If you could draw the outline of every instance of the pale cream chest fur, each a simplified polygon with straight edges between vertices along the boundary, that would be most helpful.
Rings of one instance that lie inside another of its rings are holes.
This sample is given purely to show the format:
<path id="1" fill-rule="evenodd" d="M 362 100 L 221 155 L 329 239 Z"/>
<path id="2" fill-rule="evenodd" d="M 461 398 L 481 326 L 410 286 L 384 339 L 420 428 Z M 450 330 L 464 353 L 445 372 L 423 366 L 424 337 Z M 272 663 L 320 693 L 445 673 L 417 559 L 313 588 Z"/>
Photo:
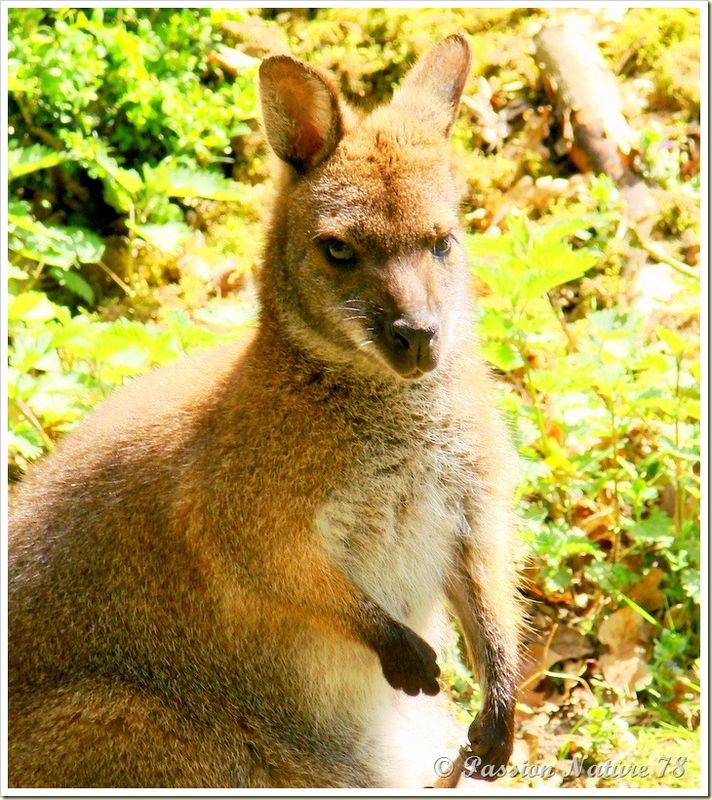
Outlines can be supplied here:
<path id="1" fill-rule="evenodd" d="M 364 448 L 361 460 L 315 515 L 316 532 L 327 552 L 353 581 L 394 617 L 420 632 L 427 627 L 432 614 L 441 604 L 444 582 L 458 533 L 462 530 L 463 518 L 462 505 L 463 487 L 456 449 L 448 436 L 435 434 L 430 437 L 410 434 L 400 437 L 385 425 Z"/>

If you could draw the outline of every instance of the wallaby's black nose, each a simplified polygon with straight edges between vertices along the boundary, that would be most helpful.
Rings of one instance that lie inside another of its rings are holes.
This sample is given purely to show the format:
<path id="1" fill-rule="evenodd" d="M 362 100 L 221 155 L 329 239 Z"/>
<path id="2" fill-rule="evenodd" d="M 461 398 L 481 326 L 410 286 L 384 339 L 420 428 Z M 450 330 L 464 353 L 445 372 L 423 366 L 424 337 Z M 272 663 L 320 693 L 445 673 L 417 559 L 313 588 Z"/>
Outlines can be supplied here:
<path id="1" fill-rule="evenodd" d="M 407 371 L 413 371 L 417 369 L 423 372 L 434 369 L 437 362 L 435 351 L 435 343 L 437 338 L 439 327 L 434 319 L 428 321 L 423 324 L 412 324 L 402 317 L 391 322 L 389 326 L 389 332 L 392 343 L 398 354 L 400 362 Z"/>

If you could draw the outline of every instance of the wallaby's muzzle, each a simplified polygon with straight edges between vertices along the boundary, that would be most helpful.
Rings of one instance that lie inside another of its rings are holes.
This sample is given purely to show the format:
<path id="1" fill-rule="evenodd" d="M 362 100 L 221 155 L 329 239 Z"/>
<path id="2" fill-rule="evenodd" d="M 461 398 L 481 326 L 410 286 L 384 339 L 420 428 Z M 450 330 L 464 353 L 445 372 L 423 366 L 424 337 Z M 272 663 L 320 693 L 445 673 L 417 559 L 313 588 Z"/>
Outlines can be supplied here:
<path id="1" fill-rule="evenodd" d="M 430 316 L 416 323 L 403 317 L 392 319 L 386 322 L 380 347 L 381 352 L 395 371 L 405 378 L 417 378 L 437 367 L 439 352 L 439 325 L 435 317 Z"/>

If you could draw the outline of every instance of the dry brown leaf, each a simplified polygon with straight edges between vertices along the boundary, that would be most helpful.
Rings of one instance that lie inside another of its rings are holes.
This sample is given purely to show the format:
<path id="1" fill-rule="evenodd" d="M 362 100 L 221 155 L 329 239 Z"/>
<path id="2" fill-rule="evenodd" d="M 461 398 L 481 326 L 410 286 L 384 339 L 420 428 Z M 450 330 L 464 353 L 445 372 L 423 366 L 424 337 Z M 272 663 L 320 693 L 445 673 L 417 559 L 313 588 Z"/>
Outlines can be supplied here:
<path id="1" fill-rule="evenodd" d="M 587 672 L 589 665 L 589 661 L 585 659 L 574 659 L 565 661 L 562 667 L 562 673 L 572 676 L 563 680 L 563 687 L 566 700 L 569 700 L 571 691 L 575 688 L 582 685 L 582 681 L 575 679 L 580 678 Z"/>
<path id="2" fill-rule="evenodd" d="M 551 643 L 551 647 L 559 654 L 560 660 L 579 659 L 589 654 L 593 653 L 593 646 L 589 639 L 574 628 L 559 625 Z"/>
<path id="3" fill-rule="evenodd" d="M 527 688 L 524 688 L 519 690 L 517 697 L 518 702 L 523 704 L 531 709 L 539 709 L 546 701 L 546 692 L 535 691 Z"/>
<path id="4" fill-rule="evenodd" d="M 542 673 L 558 662 L 571 659 L 578 659 L 593 652 L 593 647 L 590 641 L 583 635 L 573 628 L 559 625 L 552 638 L 550 633 L 531 643 L 527 647 L 527 652 L 522 670 L 522 683 L 526 683 L 526 681 L 538 673 Z"/>
<path id="5" fill-rule="evenodd" d="M 604 678 L 612 687 L 622 690 L 630 694 L 641 689 L 651 681 L 652 677 L 647 667 L 648 657 L 648 644 L 652 636 L 652 627 L 633 610 L 627 607 L 618 610 L 605 619 L 600 625 L 598 633 L 599 641 L 608 646 L 610 652 L 601 656 L 600 665 Z"/>
<path id="6" fill-rule="evenodd" d="M 509 762 L 516 765 L 528 763 L 532 757 L 532 753 L 530 749 L 529 744 L 524 738 L 515 738 L 513 745 L 513 751 Z"/>
<path id="7" fill-rule="evenodd" d="M 523 658 L 520 674 L 520 686 L 523 688 L 531 688 L 537 685 L 544 672 L 556 661 L 551 661 L 551 657 L 556 658 L 556 654 L 552 655 L 545 642 L 532 642 L 527 645 Z"/>
<path id="8" fill-rule="evenodd" d="M 644 652 L 634 653 L 625 658 L 612 654 L 605 654 L 600 657 L 600 667 L 604 678 L 610 686 L 624 691 L 629 694 L 640 690 L 651 682 L 652 676 L 647 666 L 647 658 Z"/>
<path id="9" fill-rule="evenodd" d="M 477 81 L 477 90 L 472 96 L 463 95 L 461 99 L 463 104 L 474 116 L 478 133 L 483 142 L 492 150 L 500 145 L 509 135 L 511 131 L 506 115 L 496 110 L 492 104 L 492 90 L 486 78 L 480 76 Z"/>
<path id="10" fill-rule="evenodd" d="M 613 526 L 614 516 L 614 510 L 612 506 L 604 506 L 603 508 L 586 514 L 583 508 L 580 515 L 577 519 L 577 525 L 580 527 L 589 535 L 597 531 L 602 528 L 608 531 Z"/>
<path id="11" fill-rule="evenodd" d="M 663 607 L 665 598 L 663 593 L 659 590 L 659 585 L 664 575 L 663 570 L 658 567 L 654 567 L 642 578 L 635 584 L 630 589 L 627 593 L 629 598 L 648 611 L 653 611 L 658 610 Z"/>
<path id="12" fill-rule="evenodd" d="M 521 702 L 532 708 L 539 708 L 548 699 L 545 693 L 536 691 L 537 686 L 545 676 L 544 673 L 550 669 L 555 663 L 579 659 L 593 652 L 593 647 L 590 641 L 575 629 L 559 625 L 554 632 L 550 631 L 538 641 L 528 644 L 521 673 L 520 691 L 518 697 Z"/>
<path id="13" fill-rule="evenodd" d="M 632 650 L 635 646 L 648 642 L 652 637 L 652 627 L 640 615 L 630 608 L 624 607 L 610 614 L 601 624 L 598 631 L 598 638 L 600 642 L 609 646 L 612 652 L 623 654 Z"/>

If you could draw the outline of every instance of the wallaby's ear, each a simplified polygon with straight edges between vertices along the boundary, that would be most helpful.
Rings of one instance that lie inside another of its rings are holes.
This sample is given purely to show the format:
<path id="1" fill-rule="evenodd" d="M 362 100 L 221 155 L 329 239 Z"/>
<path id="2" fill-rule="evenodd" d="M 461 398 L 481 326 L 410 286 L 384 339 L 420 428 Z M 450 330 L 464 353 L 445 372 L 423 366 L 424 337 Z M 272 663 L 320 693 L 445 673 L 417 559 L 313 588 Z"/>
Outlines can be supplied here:
<path id="1" fill-rule="evenodd" d="M 343 135 L 343 121 L 336 89 L 326 77 L 316 69 L 290 56 L 279 55 L 268 58 L 262 62 L 259 72 L 262 109 L 267 138 L 276 155 L 300 172 L 305 173 L 329 157 Z"/>
<path id="2" fill-rule="evenodd" d="M 469 44 L 464 35 L 456 34 L 448 37 L 433 47 L 426 55 L 422 57 L 407 75 L 402 85 L 395 91 L 391 105 L 396 107 L 406 109 L 421 121 L 436 127 L 447 137 L 450 133 L 456 117 L 460 99 L 469 72 L 471 61 L 471 52 Z"/>

